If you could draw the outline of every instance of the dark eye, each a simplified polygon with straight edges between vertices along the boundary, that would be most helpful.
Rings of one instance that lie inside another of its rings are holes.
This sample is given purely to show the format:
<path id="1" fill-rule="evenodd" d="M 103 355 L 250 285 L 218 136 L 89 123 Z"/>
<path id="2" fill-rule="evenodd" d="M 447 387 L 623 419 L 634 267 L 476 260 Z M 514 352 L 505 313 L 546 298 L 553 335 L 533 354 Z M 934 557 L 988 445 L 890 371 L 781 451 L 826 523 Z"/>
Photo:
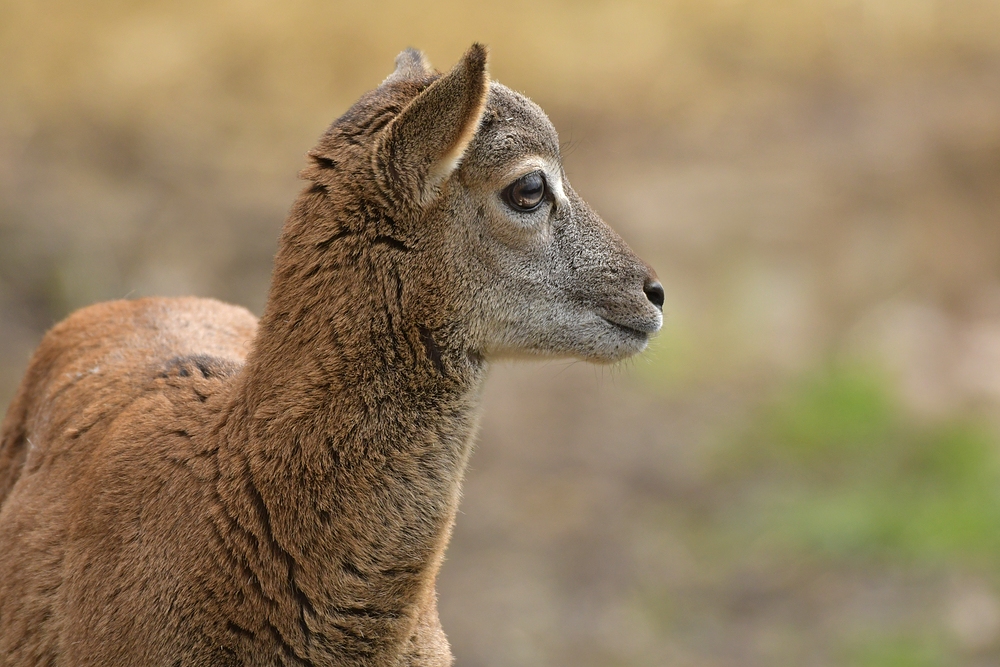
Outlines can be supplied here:
<path id="1" fill-rule="evenodd" d="M 521 177 L 506 188 L 503 192 L 503 197 L 506 203 L 517 211 L 528 212 L 537 208 L 545 198 L 546 184 L 542 172 L 536 171 Z"/>

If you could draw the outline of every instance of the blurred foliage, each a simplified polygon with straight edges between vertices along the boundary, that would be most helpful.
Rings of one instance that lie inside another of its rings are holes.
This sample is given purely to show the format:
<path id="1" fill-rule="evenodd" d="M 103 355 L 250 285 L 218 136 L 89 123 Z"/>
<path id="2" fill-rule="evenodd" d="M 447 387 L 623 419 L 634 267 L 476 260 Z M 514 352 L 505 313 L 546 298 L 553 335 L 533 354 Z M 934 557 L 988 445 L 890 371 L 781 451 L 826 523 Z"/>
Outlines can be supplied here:
<path id="1" fill-rule="evenodd" d="M 930 423 L 902 408 L 883 374 L 855 367 L 835 367 L 782 388 L 782 396 L 760 410 L 746 433 L 725 450 L 727 476 L 744 476 L 754 482 L 744 507 L 749 531 L 767 533 L 770 544 L 809 550 L 832 559 L 876 559 L 887 562 L 961 563 L 990 570 L 1000 578 L 1000 441 L 993 426 L 961 417 Z"/>
<path id="2" fill-rule="evenodd" d="M 879 586 L 920 589 L 949 572 L 982 578 L 988 589 L 1000 583 L 1000 440 L 995 423 L 969 413 L 923 416 L 905 404 L 892 377 L 877 366 L 842 360 L 825 364 L 786 381 L 758 387 L 745 413 L 716 427 L 711 444 L 701 446 L 707 465 L 701 481 L 681 503 L 666 501 L 645 525 L 659 525 L 663 536 L 697 565 L 682 578 L 684 585 L 637 591 L 637 603 L 651 623 L 674 635 L 696 635 L 714 624 L 737 629 L 744 615 L 777 614 L 759 622 L 771 629 L 769 655 L 774 664 L 804 664 L 817 648 L 796 634 L 800 623 L 810 624 L 814 610 L 800 598 L 831 601 L 864 593 L 845 594 L 843 586 L 855 585 L 873 598 L 831 624 L 824 633 L 822 654 L 838 656 L 832 663 L 860 667 L 941 667 L 963 664 L 988 664 L 995 655 L 995 603 L 971 607 L 959 621 L 948 621 L 957 603 L 927 609 L 926 592 L 917 594 L 915 610 L 886 612 Z M 685 382 L 669 363 L 670 337 L 639 376 L 657 388 L 656 368 L 671 397 L 693 391 L 703 380 L 696 372 Z M 955 627 L 980 622 L 992 636 L 982 645 L 956 640 Z M 730 615 L 723 621 L 699 598 L 720 588 L 729 591 L 718 602 Z"/>
<path id="3" fill-rule="evenodd" d="M 845 664 L 851 667 L 947 667 L 950 663 L 938 640 L 932 637 L 922 636 L 904 636 L 896 637 L 870 638 L 866 641 L 861 641 L 847 653 Z"/>
<path id="4" fill-rule="evenodd" d="M 115 117 L 155 115 L 162 103 L 192 113 L 232 114 L 240 100 L 252 98 L 297 119 L 327 108 L 331 99 L 345 105 L 383 76 L 402 43 L 427 47 L 434 60 L 447 66 L 476 38 L 492 45 L 497 78 L 535 92 L 547 103 L 617 110 L 625 103 L 635 113 L 656 114 L 683 107 L 715 116 L 737 99 L 762 98 L 805 79 L 858 83 L 883 80 L 904 71 L 959 62 L 976 62 L 1000 50 L 1000 7 L 989 0 L 836 0 L 793 1 L 705 0 L 547 2 L 463 3 L 450 0 L 419 4 L 397 0 L 375 3 L 309 0 L 274 3 L 225 0 L 169 3 L 102 0 L 75 4 L 62 0 L 3 0 L 0 28 L 0 74 L 7 89 L 29 104 L 30 113 L 48 113 L 68 103 Z M 211 110 L 196 101 L 210 91 L 214 97 Z"/>

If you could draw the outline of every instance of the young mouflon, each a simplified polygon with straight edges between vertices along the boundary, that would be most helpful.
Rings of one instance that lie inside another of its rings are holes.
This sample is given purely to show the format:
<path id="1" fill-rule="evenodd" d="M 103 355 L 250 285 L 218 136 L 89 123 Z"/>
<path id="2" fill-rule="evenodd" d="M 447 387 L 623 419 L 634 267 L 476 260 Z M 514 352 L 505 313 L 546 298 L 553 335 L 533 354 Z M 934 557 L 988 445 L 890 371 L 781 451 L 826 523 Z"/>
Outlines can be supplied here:
<path id="1" fill-rule="evenodd" d="M 475 44 L 448 74 L 436 73 L 415 49 L 400 53 L 395 72 L 333 123 L 311 152 L 302 176 L 307 182 L 284 224 L 267 303 L 259 322 L 246 310 L 206 298 L 155 298 L 103 303 L 77 311 L 44 336 L 2 424 L 0 447 L 0 665 L 264 666 L 448 666 L 452 657 L 437 617 L 435 580 L 456 514 L 460 486 L 476 428 L 479 394 L 492 361 L 539 354 L 612 363 L 641 351 L 662 323 L 663 291 L 652 272 L 570 187 L 562 168 L 557 135 L 539 106 L 487 77 L 485 48 Z"/>

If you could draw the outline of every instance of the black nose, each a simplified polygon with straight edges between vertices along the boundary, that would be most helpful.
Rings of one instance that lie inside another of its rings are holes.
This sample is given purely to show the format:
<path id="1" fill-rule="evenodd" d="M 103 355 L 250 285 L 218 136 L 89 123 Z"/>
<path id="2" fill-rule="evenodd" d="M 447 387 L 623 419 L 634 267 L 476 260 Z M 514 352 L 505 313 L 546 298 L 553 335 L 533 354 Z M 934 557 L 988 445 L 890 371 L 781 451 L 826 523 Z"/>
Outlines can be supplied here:
<path id="1" fill-rule="evenodd" d="M 649 301 L 661 311 L 664 301 L 664 292 L 662 286 L 657 280 L 647 279 L 644 285 L 643 290 Z"/>

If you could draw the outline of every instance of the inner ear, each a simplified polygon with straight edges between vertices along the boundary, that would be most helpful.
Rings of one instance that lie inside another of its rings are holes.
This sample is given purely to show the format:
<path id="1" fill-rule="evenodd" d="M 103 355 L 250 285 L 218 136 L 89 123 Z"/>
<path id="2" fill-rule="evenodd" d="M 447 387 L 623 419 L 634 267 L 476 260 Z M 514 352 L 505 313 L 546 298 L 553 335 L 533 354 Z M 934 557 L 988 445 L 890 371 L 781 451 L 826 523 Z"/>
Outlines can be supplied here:
<path id="1" fill-rule="evenodd" d="M 421 208 L 436 198 L 441 186 L 457 168 L 477 129 L 485 107 L 489 89 L 489 78 L 486 69 L 487 49 L 475 43 L 451 71 L 435 81 L 411 101 L 379 135 L 374 156 L 376 174 L 387 195 L 402 206 Z"/>

